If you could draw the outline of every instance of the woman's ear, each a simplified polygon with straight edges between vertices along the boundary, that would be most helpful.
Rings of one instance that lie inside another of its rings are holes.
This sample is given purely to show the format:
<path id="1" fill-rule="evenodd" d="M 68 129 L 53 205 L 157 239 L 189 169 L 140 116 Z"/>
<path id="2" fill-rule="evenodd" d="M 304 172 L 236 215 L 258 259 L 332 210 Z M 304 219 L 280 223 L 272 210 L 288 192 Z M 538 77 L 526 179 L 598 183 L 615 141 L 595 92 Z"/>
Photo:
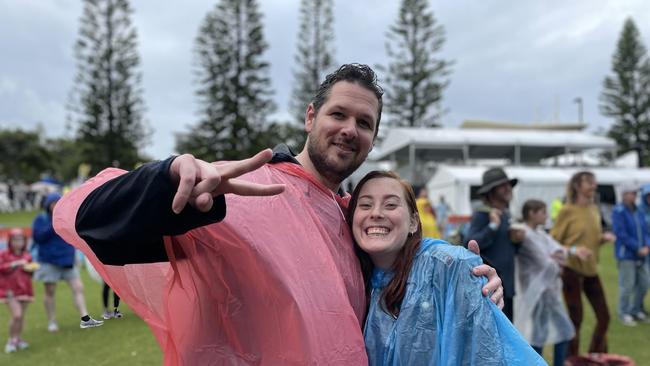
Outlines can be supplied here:
<path id="1" fill-rule="evenodd" d="M 419 218 L 418 213 L 414 213 L 411 217 L 409 228 L 409 232 L 411 233 L 415 233 L 417 231 L 419 224 Z"/>

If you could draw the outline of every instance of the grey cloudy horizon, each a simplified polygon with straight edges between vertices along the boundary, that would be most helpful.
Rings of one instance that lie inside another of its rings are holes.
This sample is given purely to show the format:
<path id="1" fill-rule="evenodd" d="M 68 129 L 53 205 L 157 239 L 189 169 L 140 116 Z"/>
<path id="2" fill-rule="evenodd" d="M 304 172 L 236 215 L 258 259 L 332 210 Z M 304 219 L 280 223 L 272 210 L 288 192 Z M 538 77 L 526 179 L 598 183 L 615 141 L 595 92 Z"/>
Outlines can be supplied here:
<path id="1" fill-rule="evenodd" d="M 455 61 L 450 84 L 443 97 L 443 108 L 450 110 L 442 120 L 444 126 L 456 126 L 464 120 L 473 119 L 522 123 L 541 122 L 577 122 L 578 114 L 574 98 L 581 97 L 584 101 L 584 117 L 591 131 L 607 128 L 611 122 L 597 111 L 602 79 L 611 72 L 611 59 L 625 19 L 631 16 L 639 28 L 644 44 L 650 44 L 650 1 L 549 1 L 527 2 L 458 0 L 430 2 L 436 18 L 445 27 L 447 39 L 440 56 Z M 0 128 L 35 128 L 40 122 L 48 136 L 72 136 L 72 130 L 66 127 L 66 103 L 76 70 L 73 50 L 83 3 L 71 0 L 0 0 Z M 183 132 L 197 120 L 192 48 L 199 26 L 207 12 L 213 9 L 215 1 L 160 2 L 138 0 L 130 2 L 134 12 L 132 20 L 137 30 L 147 121 L 154 131 L 145 152 L 158 160 L 174 152 L 174 133 Z M 334 4 L 335 59 L 338 63 L 359 62 L 373 66 L 387 63 L 384 46 L 386 29 L 395 22 L 399 6 L 399 1 L 339 1 Z M 299 21 L 299 0 L 260 0 L 265 39 L 270 45 L 264 57 L 271 65 L 270 73 L 278 111 L 272 118 L 289 119 L 288 105 L 292 89 L 292 72 Z"/>

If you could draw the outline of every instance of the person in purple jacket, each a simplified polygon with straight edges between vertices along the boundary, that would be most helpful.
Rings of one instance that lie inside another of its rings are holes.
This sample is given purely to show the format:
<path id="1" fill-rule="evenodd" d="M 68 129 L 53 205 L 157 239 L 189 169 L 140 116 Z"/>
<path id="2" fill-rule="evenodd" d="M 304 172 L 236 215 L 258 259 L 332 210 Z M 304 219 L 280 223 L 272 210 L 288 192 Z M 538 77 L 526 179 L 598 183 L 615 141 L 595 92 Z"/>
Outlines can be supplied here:
<path id="1" fill-rule="evenodd" d="M 38 261 L 41 267 L 33 274 L 36 280 L 44 283 L 45 287 L 44 303 L 48 321 L 48 331 L 55 332 L 59 330 L 55 314 L 55 294 L 57 282 L 63 280 L 67 282 L 73 293 L 74 303 L 81 316 L 80 329 L 101 326 L 103 321 L 96 320 L 89 316 L 86 306 L 83 286 L 78 269 L 75 265 L 75 249 L 61 238 L 54 230 L 52 223 L 52 212 L 56 203 L 62 196 L 58 193 L 49 193 L 43 203 L 43 212 L 36 217 L 32 225 L 34 245 L 38 246 Z"/>

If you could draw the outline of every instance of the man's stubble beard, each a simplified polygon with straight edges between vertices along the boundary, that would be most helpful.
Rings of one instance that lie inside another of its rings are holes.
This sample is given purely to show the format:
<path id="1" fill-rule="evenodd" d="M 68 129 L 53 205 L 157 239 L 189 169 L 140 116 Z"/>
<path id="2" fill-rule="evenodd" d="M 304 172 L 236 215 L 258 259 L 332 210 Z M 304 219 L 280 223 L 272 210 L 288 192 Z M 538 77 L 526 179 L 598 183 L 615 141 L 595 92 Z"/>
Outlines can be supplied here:
<path id="1" fill-rule="evenodd" d="M 354 163 L 348 164 L 346 168 L 337 170 L 334 166 L 327 161 L 327 152 L 320 153 L 317 147 L 319 140 L 314 138 L 314 134 L 310 133 L 307 144 L 307 149 L 308 155 L 314 167 L 320 175 L 332 183 L 339 184 L 357 170 L 357 169 L 365 159 L 358 163 Z"/>

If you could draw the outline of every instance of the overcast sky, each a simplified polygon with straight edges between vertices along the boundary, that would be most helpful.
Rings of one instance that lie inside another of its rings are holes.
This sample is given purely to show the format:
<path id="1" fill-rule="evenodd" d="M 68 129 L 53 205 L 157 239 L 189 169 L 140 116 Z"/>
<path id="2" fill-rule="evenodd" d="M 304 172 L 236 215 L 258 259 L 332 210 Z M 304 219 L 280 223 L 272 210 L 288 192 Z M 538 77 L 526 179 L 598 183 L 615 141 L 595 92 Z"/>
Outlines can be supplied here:
<path id="1" fill-rule="evenodd" d="M 612 55 L 625 18 L 633 17 L 646 44 L 650 44 L 650 1 L 558 1 L 552 0 L 527 1 L 456 0 L 431 2 L 437 20 L 445 26 L 448 37 L 441 56 L 455 60 L 450 86 L 444 94 L 443 106 L 450 110 L 442 122 L 448 126 L 456 126 L 465 119 L 475 119 L 526 123 L 551 121 L 576 122 L 578 115 L 574 97 L 583 97 L 585 119 L 593 130 L 607 127 L 611 122 L 598 113 L 598 99 L 602 80 L 610 71 Z M 65 105 L 75 72 L 73 49 L 82 8 L 81 2 L 73 0 L 0 0 L 0 127 L 32 128 L 41 123 L 49 136 L 72 135 L 65 127 Z M 155 131 L 145 151 L 155 158 L 163 158 L 174 152 L 174 132 L 184 131 L 197 120 L 192 71 L 192 47 L 200 22 L 217 1 L 138 1 L 131 2 L 135 12 L 132 20 L 138 31 L 147 112 L 146 118 Z M 384 45 L 385 31 L 395 20 L 399 4 L 398 0 L 337 0 L 334 5 L 336 59 L 338 63 L 357 62 L 373 65 L 386 62 Z M 271 64 L 271 72 L 279 116 L 288 116 L 288 100 L 291 90 L 293 59 L 298 21 L 299 0 L 259 0 L 264 18 L 265 37 L 270 46 L 265 56 Z"/>

